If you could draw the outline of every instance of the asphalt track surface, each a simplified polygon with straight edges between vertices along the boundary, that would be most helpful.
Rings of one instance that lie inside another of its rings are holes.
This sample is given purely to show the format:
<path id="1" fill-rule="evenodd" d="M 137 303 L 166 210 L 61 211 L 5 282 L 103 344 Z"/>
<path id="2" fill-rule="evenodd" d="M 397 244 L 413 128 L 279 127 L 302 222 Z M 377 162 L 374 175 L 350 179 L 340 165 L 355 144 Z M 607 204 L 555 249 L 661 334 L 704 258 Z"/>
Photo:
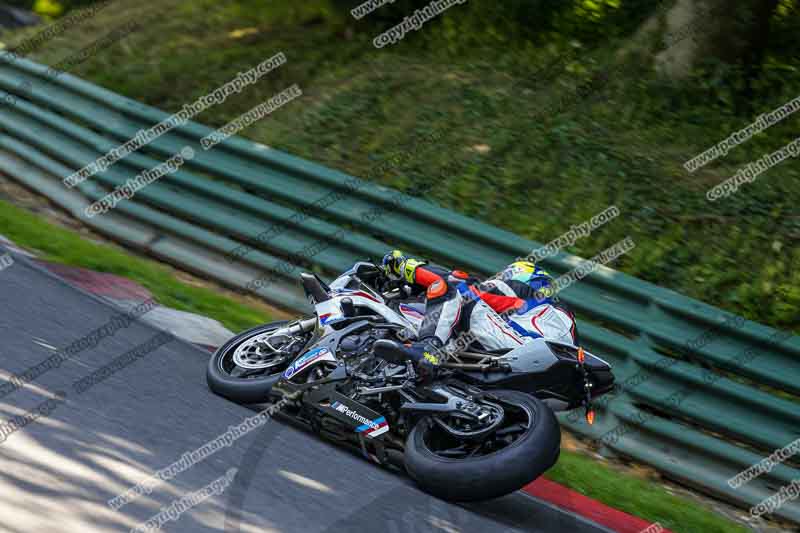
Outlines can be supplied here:
<path id="1" fill-rule="evenodd" d="M 224 531 L 229 532 L 456 532 L 461 531 L 600 532 L 605 530 L 522 493 L 470 506 L 451 505 L 420 492 L 408 478 L 365 462 L 362 458 L 284 423 L 272 420 L 117 511 L 110 508 L 107 501 L 254 414 L 252 410 L 212 395 L 204 382 L 208 353 L 178 339 L 171 340 L 80 394 L 72 385 L 160 332 L 137 320 L 17 390 L 0 397 L 0 423 L 35 410 L 49 398 L 52 411 L 7 436 L 0 446 L 0 531 L 8 533 L 129 531 L 175 501 L 223 476 L 231 467 L 239 469 L 232 483 L 220 494 L 211 497 L 162 526 L 168 532 Z M 15 263 L 0 272 L 0 385 L 109 321 L 121 312 L 94 296 L 72 287 L 27 259 L 14 254 Z M 52 399 L 63 393 L 63 401 Z"/>

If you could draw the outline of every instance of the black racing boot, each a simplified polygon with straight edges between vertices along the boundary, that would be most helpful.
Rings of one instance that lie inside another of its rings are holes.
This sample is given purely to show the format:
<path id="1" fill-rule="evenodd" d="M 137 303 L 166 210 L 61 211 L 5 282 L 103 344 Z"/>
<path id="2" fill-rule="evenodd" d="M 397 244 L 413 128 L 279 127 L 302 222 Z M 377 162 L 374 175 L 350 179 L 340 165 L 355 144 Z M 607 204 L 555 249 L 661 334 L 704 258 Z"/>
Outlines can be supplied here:
<path id="1" fill-rule="evenodd" d="M 407 346 L 394 341 L 382 339 L 377 341 L 373 344 L 373 350 L 376 356 L 395 364 L 402 364 L 409 360 L 413 362 L 421 382 L 427 383 L 435 379 L 440 361 L 438 356 L 440 344 L 436 338 L 416 342 Z"/>

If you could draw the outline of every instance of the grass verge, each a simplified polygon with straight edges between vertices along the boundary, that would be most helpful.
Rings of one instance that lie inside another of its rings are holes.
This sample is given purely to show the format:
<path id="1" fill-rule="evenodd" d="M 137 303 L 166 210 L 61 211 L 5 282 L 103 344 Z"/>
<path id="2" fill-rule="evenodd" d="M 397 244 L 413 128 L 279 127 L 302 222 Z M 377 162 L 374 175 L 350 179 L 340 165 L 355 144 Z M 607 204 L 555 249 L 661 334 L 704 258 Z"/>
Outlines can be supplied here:
<path id="1" fill-rule="evenodd" d="M 74 231 L 52 224 L 35 215 L 4 201 L 0 201 L 0 232 L 20 246 L 37 251 L 42 259 L 59 263 L 122 276 L 137 282 L 149 290 L 161 305 L 217 319 L 229 329 L 235 332 L 273 320 L 271 316 L 263 310 L 237 302 L 210 289 L 190 285 L 175 278 L 173 270 L 155 261 L 134 256 L 114 246 L 94 243 L 86 240 Z"/>
<path id="2" fill-rule="evenodd" d="M 676 533 L 747 533 L 750 529 L 710 511 L 699 504 L 686 498 L 671 494 L 667 490 L 650 480 L 620 473 L 614 469 L 584 455 L 564 450 L 556 466 L 546 473 L 546 477 L 578 492 L 629 514 L 642 517 Z"/>

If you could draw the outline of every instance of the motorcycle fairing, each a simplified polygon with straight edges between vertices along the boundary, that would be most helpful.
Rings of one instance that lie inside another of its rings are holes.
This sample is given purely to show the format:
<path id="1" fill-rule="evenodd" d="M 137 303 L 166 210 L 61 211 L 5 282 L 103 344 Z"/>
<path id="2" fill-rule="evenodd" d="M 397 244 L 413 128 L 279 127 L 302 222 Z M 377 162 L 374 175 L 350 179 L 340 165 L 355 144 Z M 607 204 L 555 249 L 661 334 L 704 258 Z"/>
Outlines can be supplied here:
<path id="1" fill-rule="evenodd" d="M 383 415 L 356 401 L 336 391 L 333 386 L 325 386 L 310 393 L 310 400 L 320 407 L 323 413 L 332 417 L 362 436 L 372 439 L 379 438 L 390 430 L 388 423 Z"/>
<path id="2" fill-rule="evenodd" d="M 424 319 L 425 307 L 426 307 L 424 303 L 420 304 L 416 303 L 399 303 L 398 309 L 402 315 L 418 329 L 421 325 Z"/>
<path id="3" fill-rule="evenodd" d="M 510 323 L 517 325 L 525 331 L 529 331 L 547 339 L 562 342 L 574 343 L 575 340 L 573 335 L 574 327 L 573 321 L 569 314 L 562 310 L 550 304 L 543 304 L 527 311 L 521 314 L 512 314 L 509 318 Z"/>
<path id="4" fill-rule="evenodd" d="M 283 377 L 286 379 L 290 379 L 295 375 L 312 366 L 321 362 L 326 361 L 336 363 L 337 360 L 333 353 L 326 347 L 317 347 L 307 352 L 295 360 L 284 372 Z"/>
<path id="5" fill-rule="evenodd" d="M 363 291 L 337 290 L 329 300 L 316 304 L 315 309 L 322 326 L 330 325 L 341 319 L 345 318 L 340 302 L 345 298 L 349 298 L 355 307 L 369 310 L 376 315 L 382 316 L 387 322 L 400 325 L 417 333 L 421 319 L 418 324 L 412 321 L 402 314 L 393 310 L 384 303 L 378 301 L 372 296 Z"/>

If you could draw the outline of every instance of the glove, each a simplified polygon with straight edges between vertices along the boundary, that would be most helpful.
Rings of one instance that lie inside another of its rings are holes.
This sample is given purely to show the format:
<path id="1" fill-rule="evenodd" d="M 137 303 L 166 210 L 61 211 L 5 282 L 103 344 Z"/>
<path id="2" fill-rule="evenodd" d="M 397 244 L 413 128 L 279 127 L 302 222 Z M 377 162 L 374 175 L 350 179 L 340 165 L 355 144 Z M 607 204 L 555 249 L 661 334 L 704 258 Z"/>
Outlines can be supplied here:
<path id="1" fill-rule="evenodd" d="M 402 272 L 403 264 L 406 260 L 406 258 L 401 250 L 394 250 L 386 254 L 383 259 L 381 266 L 385 274 L 391 279 L 397 279 L 402 278 Z"/>

